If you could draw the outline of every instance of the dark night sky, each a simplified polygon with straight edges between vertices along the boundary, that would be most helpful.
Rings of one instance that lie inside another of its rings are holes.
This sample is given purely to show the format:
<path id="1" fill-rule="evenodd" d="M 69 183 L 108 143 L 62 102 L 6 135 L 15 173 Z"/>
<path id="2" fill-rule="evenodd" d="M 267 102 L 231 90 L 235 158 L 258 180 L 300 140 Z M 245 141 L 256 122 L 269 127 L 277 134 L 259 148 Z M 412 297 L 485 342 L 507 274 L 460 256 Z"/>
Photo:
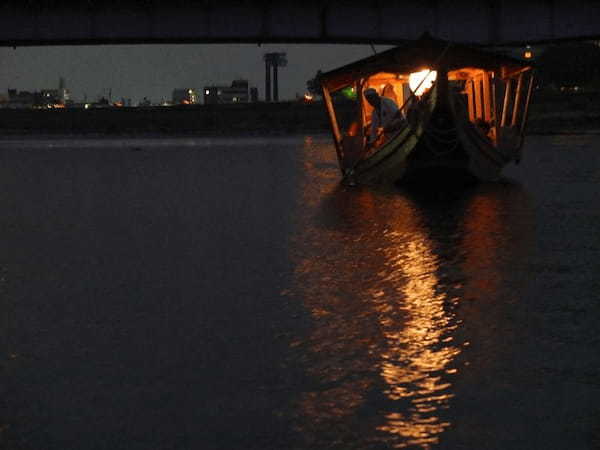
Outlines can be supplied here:
<path id="1" fill-rule="evenodd" d="M 293 99 L 296 93 L 303 94 L 306 89 L 306 81 L 314 76 L 318 69 L 326 71 L 374 53 L 369 45 L 264 45 L 260 47 L 256 45 L 188 44 L 184 45 L 150 45 L 34 47 L 0 48 L 0 95 L 5 96 L 8 88 L 23 90 L 35 90 L 57 88 L 59 77 L 64 77 L 73 99 L 80 102 L 86 94 L 89 102 L 95 100 L 101 95 L 107 96 L 111 88 L 113 101 L 122 97 L 131 98 L 134 103 L 146 96 L 153 101 L 170 98 L 173 88 L 199 88 L 212 83 L 229 83 L 235 78 L 247 78 L 251 86 L 258 86 L 260 99 L 264 97 L 264 66 L 262 55 L 269 51 L 285 51 L 288 56 L 288 66 L 280 70 L 280 99 Z M 381 51 L 388 47 L 378 45 L 377 50 Z"/>

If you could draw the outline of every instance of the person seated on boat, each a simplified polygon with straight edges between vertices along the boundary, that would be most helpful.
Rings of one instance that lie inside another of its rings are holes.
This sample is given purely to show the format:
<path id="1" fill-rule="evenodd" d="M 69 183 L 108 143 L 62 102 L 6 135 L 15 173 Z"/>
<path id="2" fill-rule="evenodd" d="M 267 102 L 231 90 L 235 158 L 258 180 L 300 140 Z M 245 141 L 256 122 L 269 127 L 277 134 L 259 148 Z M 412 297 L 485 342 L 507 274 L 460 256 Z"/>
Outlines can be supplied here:
<path id="1" fill-rule="evenodd" d="M 389 98 L 392 100 L 397 104 L 398 104 L 398 100 L 393 85 L 389 83 L 388 83 L 384 85 L 381 96 L 384 97 Z"/>
<path id="2" fill-rule="evenodd" d="M 365 98 L 373 108 L 371 119 L 371 128 L 368 139 L 368 143 L 371 147 L 384 135 L 399 129 L 404 125 L 404 119 L 401 112 L 395 102 L 391 99 L 387 97 L 381 97 L 374 88 L 369 88 L 364 91 Z"/>

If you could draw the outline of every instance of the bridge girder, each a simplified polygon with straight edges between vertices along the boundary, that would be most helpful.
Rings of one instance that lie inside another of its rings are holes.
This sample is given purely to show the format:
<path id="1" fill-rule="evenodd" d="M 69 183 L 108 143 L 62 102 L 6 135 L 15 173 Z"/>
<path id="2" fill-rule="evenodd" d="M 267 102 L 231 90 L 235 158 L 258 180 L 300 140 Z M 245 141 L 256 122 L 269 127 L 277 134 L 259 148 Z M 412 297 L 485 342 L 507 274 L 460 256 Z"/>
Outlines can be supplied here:
<path id="1" fill-rule="evenodd" d="M 0 46 L 162 43 L 350 43 L 394 44 L 409 39 L 417 39 L 424 31 L 440 38 L 461 42 L 486 45 L 506 45 L 544 42 L 569 39 L 592 39 L 600 37 L 600 2 L 593 0 L 410 0 L 401 1 L 363 0 L 333 0 L 325 1 L 305 0 L 255 1 L 233 0 L 207 1 L 173 0 L 168 2 L 157 0 L 88 0 L 80 1 L 58 0 L 6 0 L 0 7 Z"/>

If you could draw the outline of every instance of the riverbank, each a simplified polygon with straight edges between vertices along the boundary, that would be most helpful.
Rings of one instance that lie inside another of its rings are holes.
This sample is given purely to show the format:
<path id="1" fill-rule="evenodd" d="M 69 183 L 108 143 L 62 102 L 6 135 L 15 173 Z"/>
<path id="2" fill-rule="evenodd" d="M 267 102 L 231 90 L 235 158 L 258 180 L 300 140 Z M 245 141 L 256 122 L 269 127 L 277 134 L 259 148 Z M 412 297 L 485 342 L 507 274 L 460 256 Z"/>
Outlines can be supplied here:
<path id="1" fill-rule="evenodd" d="M 302 133 L 329 132 L 329 122 L 322 103 L 281 102 L 225 105 L 201 105 L 168 107 L 80 109 L 34 110 L 25 109 L 19 110 L 0 109 L 0 136 L 30 134 L 117 135 L 188 135 L 201 136 L 262 135 Z M 536 93 L 531 104 L 527 133 L 534 134 L 600 133 L 600 94 Z M 348 103 L 335 106 L 340 123 L 349 123 L 355 116 L 353 105 Z"/>
<path id="2" fill-rule="evenodd" d="M 161 134 L 165 135 L 180 134 L 207 135 L 254 135 L 291 133 L 309 131 L 327 131 L 329 127 L 325 111 L 321 103 L 307 104 L 296 102 L 233 104 L 229 105 L 200 105 L 172 107 L 114 108 L 90 109 L 32 110 L 0 110 L 0 133 L 5 134 L 39 133 L 76 134 L 92 134 L 96 133 L 109 135 L 138 134 Z"/>

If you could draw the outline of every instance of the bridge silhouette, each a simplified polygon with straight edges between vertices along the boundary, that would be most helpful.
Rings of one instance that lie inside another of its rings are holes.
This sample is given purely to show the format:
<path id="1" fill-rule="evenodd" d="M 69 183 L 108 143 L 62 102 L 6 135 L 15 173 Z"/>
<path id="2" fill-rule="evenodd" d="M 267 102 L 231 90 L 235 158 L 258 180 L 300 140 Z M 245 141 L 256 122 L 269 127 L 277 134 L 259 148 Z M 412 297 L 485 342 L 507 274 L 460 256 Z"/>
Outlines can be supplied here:
<path id="1" fill-rule="evenodd" d="M 593 0 L 409 0 L 403 2 L 374 0 L 341 0 L 319 1 L 263 0 L 253 1 L 235 0 L 203 1 L 181 0 L 164 1 L 160 0 L 5 0 L 0 7 L 0 46 L 75 45 L 179 43 L 349 43 L 395 44 L 404 40 L 417 39 L 424 31 L 442 39 L 484 45 L 513 45 L 571 39 L 600 39 L 600 2 Z"/>

